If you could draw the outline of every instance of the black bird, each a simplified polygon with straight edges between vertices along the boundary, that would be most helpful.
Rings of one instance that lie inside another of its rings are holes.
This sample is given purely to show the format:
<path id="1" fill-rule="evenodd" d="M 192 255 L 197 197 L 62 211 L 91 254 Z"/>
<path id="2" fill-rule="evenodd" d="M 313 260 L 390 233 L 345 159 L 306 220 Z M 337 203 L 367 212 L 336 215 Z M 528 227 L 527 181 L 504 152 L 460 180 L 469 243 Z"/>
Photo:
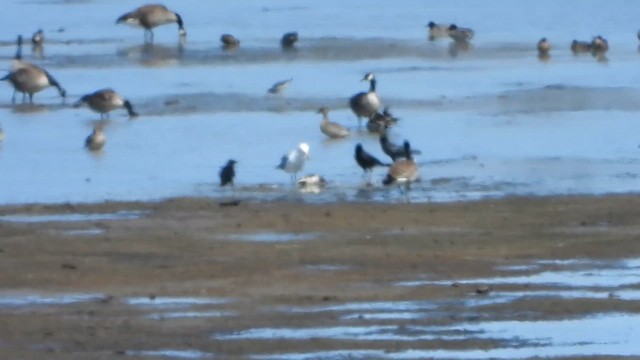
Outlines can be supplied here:
<path id="1" fill-rule="evenodd" d="M 287 49 L 291 49 L 295 46 L 294 45 L 298 40 L 298 33 L 296 32 L 289 32 L 285 34 L 281 37 L 281 41 L 280 41 L 282 48 Z"/>
<path id="2" fill-rule="evenodd" d="M 391 142 L 388 138 L 385 128 L 380 131 L 380 137 L 379 139 L 383 152 L 389 156 L 394 161 L 400 158 L 406 158 L 406 152 L 404 146 L 400 146 Z M 410 149 L 410 153 L 414 155 L 420 155 L 422 151 L 415 149 Z"/>
<path id="3" fill-rule="evenodd" d="M 381 161 L 369 153 L 364 150 L 362 144 L 358 143 L 355 148 L 355 159 L 358 164 L 363 170 L 365 173 L 371 171 L 374 167 L 379 166 L 384 166 L 388 167 L 392 165 L 390 164 L 381 162 Z"/>
<path id="4" fill-rule="evenodd" d="M 235 160 L 231 159 L 227 161 L 227 163 L 221 169 L 219 173 L 220 181 L 220 186 L 226 186 L 227 184 L 231 184 L 232 188 L 234 185 L 235 169 L 234 167 L 237 162 Z"/>

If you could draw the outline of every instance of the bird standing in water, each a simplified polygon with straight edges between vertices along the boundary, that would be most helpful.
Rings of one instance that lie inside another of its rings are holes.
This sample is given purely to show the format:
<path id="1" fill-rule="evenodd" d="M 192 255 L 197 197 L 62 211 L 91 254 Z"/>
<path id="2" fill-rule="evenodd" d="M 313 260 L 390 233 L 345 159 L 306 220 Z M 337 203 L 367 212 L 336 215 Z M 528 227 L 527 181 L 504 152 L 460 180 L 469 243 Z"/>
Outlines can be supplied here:
<path id="1" fill-rule="evenodd" d="M 236 160 L 230 159 L 220 170 L 219 174 L 220 182 L 220 186 L 223 187 L 229 184 L 234 187 L 235 170 Z"/>
<path id="2" fill-rule="evenodd" d="M 363 176 L 366 176 L 367 174 L 371 174 L 373 168 L 377 166 L 383 166 L 388 167 L 392 165 L 390 164 L 384 163 L 369 153 L 364 150 L 362 144 L 358 143 L 355 148 L 355 159 L 357 163 L 363 170 Z"/>
<path id="3" fill-rule="evenodd" d="M 405 154 L 405 159 L 396 160 L 391 166 L 386 176 L 383 181 L 383 185 L 388 185 L 397 184 L 401 193 L 404 193 L 408 200 L 408 192 L 411 183 L 417 180 L 419 176 L 419 168 L 413 159 L 410 145 L 408 141 L 404 141 L 403 147 Z M 404 192 L 400 185 L 405 185 Z"/>
<path id="4" fill-rule="evenodd" d="M 309 158 L 309 152 L 310 148 L 307 143 L 300 143 L 298 147 L 292 150 L 286 155 L 282 156 L 280 163 L 276 168 L 282 170 L 287 173 L 291 174 L 291 179 L 292 183 L 295 183 L 297 179 L 297 173 L 303 169 L 305 163 Z"/>
<path id="5" fill-rule="evenodd" d="M 182 17 L 177 13 L 168 9 L 165 5 L 153 4 L 149 5 L 144 5 L 122 15 L 116 20 L 116 24 L 123 23 L 138 27 L 141 27 L 145 29 L 144 36 L 145 42 L 152 43 L 154 38 L 153 29 L 158 26 L 171 23 L 177 23 L 179 30 L 179 36 L 182 37 L 186 36 L 186 32 L 184 28 Z"/>

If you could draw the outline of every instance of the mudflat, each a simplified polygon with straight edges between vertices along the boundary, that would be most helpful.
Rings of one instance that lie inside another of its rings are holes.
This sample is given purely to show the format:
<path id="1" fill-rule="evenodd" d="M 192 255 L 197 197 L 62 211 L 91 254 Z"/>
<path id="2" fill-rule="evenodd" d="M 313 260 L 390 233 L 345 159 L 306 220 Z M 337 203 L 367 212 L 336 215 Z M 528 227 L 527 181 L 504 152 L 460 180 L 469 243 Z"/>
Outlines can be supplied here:
<path id="1" fill-rule="evenodd" d="M 522 276 L 558 269 L 563 263 L 586 269 L 593 262 L 613 262 L 640 257 L 640 195 L 523 197 L 467 202 L 422 204 L 261 202 L 243 201 L 229 205 L 212 198 L 181 198 L 155 202 L 5 206 L 0 209 L 0 359 L 105 359 L 126 357 L 155 358 L 326 358 L 330 357 L 391 358 L 405 351 L 474 350 L 510 347 L 499 339 L 453 333 L 445 336 L 429 327 L 498 320 L 543 320 L 568 319 L 613 311 L 628 314 L 640 314 L 640 302 L 616 297 L 616 289 L 638 290 L 638 283 L 597 287 L 610 294 L 602 297 L 515 296 L 509 301 L 491 301 L 500 293 L 523 294 L 558 289 L 547 283 L 465 281 L 505 276 L 505 269 L 515 269 Z"/>

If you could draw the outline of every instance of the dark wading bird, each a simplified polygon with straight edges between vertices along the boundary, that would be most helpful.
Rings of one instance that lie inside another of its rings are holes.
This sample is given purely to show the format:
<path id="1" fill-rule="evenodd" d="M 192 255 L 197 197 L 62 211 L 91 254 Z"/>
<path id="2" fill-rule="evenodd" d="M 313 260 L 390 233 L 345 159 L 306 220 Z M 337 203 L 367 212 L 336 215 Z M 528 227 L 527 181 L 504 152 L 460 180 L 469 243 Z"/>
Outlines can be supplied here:
<path id="1" fill-rule="evenodd" d="M 375 115 L 381 106 L 381 102 L 376 92 L 376 80 L 373 73 L 367 73 L 361 81 L 368 81 L 370 84 L 368 92 L 360 92 L 352 96 L 349 100 L 350 107 L 356 116 L 357 117 L 359 126 L 361 126 L 361 118 L 369 118 Z"/>
<path id="2" fill-rule="evenodd" d="M 384 163 L 369 153 L 364 150 L 362 144 L 358 143 L 355 148 L 355 159 L 357 163 L 363 170 L 363 177 L 367 175 L 372 173 L 372 169 L 377 166 L 386 167 L 392 166 L 390 165 L 392 164 Z"/>
<path id="3" fill-rule="evenodd" d="M 229 184 L 234 187 L 235 170 L 236 160 L 231 159 L 220 169 L 219 174 L 220 182 L 220 186 L 223 187 Z"/>
<path id="4" fill-rule="evenodd" d="M 125 23 L 136 27 L 140 27 L 144 29 L 144 36 L 145 42 L 153 42 L 154 35 L 152 29 L 163 24 L 177 23 L 179 31 L 179 36 L 183 37 L 186 36 L 186 32 L 184 28 L 184 24 L 181 16 L 177 13 L 160 4 L 150 4 L 141 6 L 130 12 L 124 14 L 116 20 L 116 24 Z"/>
<path id="5" fill-rule="evenodd" d="M 86 103 L 91 110 L 100 113 L 101 119 L 109 118 L 109 112 L 121 108 L 125 108 L 131 118 L 139 116 L 139 114 L 135 112 L 131 103 L 125 99 L 112 89 L 102 89 L 83 96 L 74 104 L 74 107 L 79 107 L 83 104 Z"/>
<path id="6" fill-rule="evenodd" d="M 297 32 L 290 32 L 283 34 L 280 41 L 281 47 L 284 49 L 293 49 L 295 44 L 299 39 L 298 34 Z"/>
<path id="7" fill-rule="evenodd" d="M 394 161 L 400 158 L 406 158 L 406 149 L 402 146 L 397 145 L 392 143 L 388 138 L 387 132 L 385 127 L 380 133 L 380 137 L 379 139 L 382 150 L 386 154 Z M 411 155 L 420 155 L 422 151 L 415 149 L 410 149 Z"/>
<path id="8" fill-rule="evenodd" d="M 405 159 L 396 160 L 391 166 L 386 176 L 383 181 L 383 184 L 387 186 L 394 184 L 398 185 L 398 189 L 407 196 L 407 202 L 408 200 L 408 191 L 412 182 L 415 182 L 419 177 L 419 169 L 412 157 L 412 153 L 410 145 L 408 141 L 404 141 L 403 147 L 405 154 Z M 404 185 L 404 190 L 403 192 L 402 185 Z"/>

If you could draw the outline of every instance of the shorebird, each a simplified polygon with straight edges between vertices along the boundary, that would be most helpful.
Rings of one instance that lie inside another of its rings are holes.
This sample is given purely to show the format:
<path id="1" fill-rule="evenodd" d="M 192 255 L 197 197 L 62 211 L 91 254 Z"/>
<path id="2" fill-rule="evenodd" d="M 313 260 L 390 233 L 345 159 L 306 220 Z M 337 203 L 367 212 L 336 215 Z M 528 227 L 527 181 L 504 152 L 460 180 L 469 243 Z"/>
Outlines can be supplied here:
<path id="1" fill-rule="evenodd" d="M 94 127 L 92 132 L 85 140 L 85 148 L 91 151 L 98 151 L 102 149 L 106 142 L 106 137 L 103 131 L 103 128 L 100 124 Z"/>
<path id="2" fill-rule="evenodd" d="M 282 170 L 287 173 L 291 174 L 292 183 L 296 183 L 295 182 L 297 178 L 297 173 L 303 169 L 305 163 L 309 158 L 309 152 L 310 148 L 307 143 L 300 143 L 297 148 L 292 150 L 286 155 L 282 156 L 280 163 L 276 168 Z"/>
<path id="3" fill-rule="evenodd" d="M 591 44 L 591 49 L 592 53 L 597 54 L 601 54 L 607 52 L 609 48 L 608 41 L 600 35 L 597 35 L 592 39 Z"/>
<path id="4" fill-rule="evenodd" d="M 361 124 L 361 118 L 363 117 L 368 118 L 374 115 L 379 109 L 381 105 L 381 102 L 376 92 L 376 80 L 373 73 L 367 73 L 361 81 L 368 81 L 370 85 L 368 92 L 360 92 L 352 96 L 349 100 L 350 107 L 358 119 L 359 127 Z"/>
<path id="5" fill-rule="evenodd" d="M 549 54 L 551 48 L 551 44 L 545 36 L 538 41 L 537 46 L 538 53 L 539 57 L 547 57 Z"/>
<path id="6" fill-rule="evenodd" d="M 38 29 L 33 35 L 32 34 L 31 41 L 34 46 L 41 46 L 44 42 L 44 33 L 42 29 Z"/>
<path id="7" fill-rule="evenodd" d="M 398 119 L 392 115 L 386 106 L 382 113 L 378 112 L 374 115 L 370 117 L 366 124 L 367 131 L 374 133 L 378 133 L 385 128 L 389 128 L 393 126 L 397 123 Z"/>
<path id="8" fill-rule="evenodd" d="M 440 38 L 448 37 L 449 35 L 449 24 L 436 24 L 435 22 L 431 21 L 425 26 L 429 28 L 428 32 L 430 41 Z"/>
<path id="9" fill-rule="evenodd" d="M 141 6 L 128 13 L 123 14 L 116 20 L 116 24 L 123 23 L 138 27 L 144 28 L 144 39 L 148 42 L 153 42 L 153 28 L 162 25 L 172 23 L 177 23 L 179 30 L 179 36 L 184 37 L 186 34 L 182 18 L 178 13 L 170 10 L 163 5 L 157 4 L 150 4 Z"/>
<path id="10" fill-rule="evenodd" d="M 297 32 L 288 32 L 282 35 L 280 42 L 283 49 L 292 49 L 299 38 Z"/>
<path id="11" fill-rule="evenodd" d="M 404 141 L 403 147 L 405 154 L 405 159 L 397 160 L 392 164 L 386 176 L 383 180 L 383 184 L 387 186 L 393 184 L 397 184 L 401 194 L 403 191 L 401 185 L 405 184 L 405 191 L 408 191 L 411 183 L 417 180 L 419 176 L 419 169 L 417 165 L 413 160 L 411 147 L 408 141 Z"/>
<path id="12" fill-rule="evenodd" d="M 219 170 L 220 185 L 221 187 L 225 186 L 229 183 L 234 188 L 235 168 L 236 160 L 231 159 Z"/>
<path id="13" fill-rule="evenodd" d="M 465 43 L 472 39 L 474 35 L 474 31 L 472 29 L 468 28 L 459 27 L 455 24 L 451 24 L 448 28 L 448 36 L 458 43 Z"/>
<path id="14" fill-rule="evenodd" d="M 320 125 L 320 129 L 322 133 L 331 138 L 335 139 L 339 138 L 343 138 L 349 135 L 349 130 L 345 127 L 337 123 L 329 121 L 328 115 L 329 109 L 325 107 L 321 107 L 317 112 L 323 115 Z"/>
<path id="15" fill-rule="evenodd" d="M 362 144 L 358 143 L 355 148 L 355 159 L 357 163 L 363 170 L 363 177 L 367 175 L 372 173 L 372 169 L 377 166 L 389 167 L 392 164 L 384 163 L 369 153 L 364 150 Z"/>
<path id="16" fill-rule="evenodd" d="M 381 147 L 384 153 L 388 155 L 395 162 L 397 159 L 406 157 L 406 149 L 402 146 L 397 145 L 392 143 L 388 138 L 386 128 L 380 131 L 380 137 L 379 139 Z M 410 149 L 411 154 L 417 155 L 421 154 L 421 151 L 416 149 Z"/>
<path id="17" fill-rule="evenodd" d="M 26 62 L 21 59 L 21 49 L 22 39 L 20 36 L 18 42 L 19 43 L 18 50 L 12 66 L 12 70 L 0 80 L 9 81 L 14 88 L 12 99 L 12 103 L 15 103 L 16 92 L 22 92 L 24 101 L 27 94 L 31 103 L 33 102 L 33 95 L 45 89 L 50 86 L 56 87 L 62 99 L 66 97 L 66 91 L 58 82 L 58 81 L 45 70 L 39 66 Z"/>
<path id="18" fill-rule="evenodd" d="M 118 93 L 111 89 L 105 88 L 83 96 L 74 104 L 74 107 L 79 107 L 85 103 L 94 111 L 100 113 L 101 119 L 109 118 L 109 112 L 121 108 L 125 108 L 131 118 L 136 117 L 140 114 L 134 111 L 132 104 L 127 100 L 121 97 Z"/>
<path id="19" fill-rule="evenodd" d="M 592 46 L 591 42 L 585 41 L 579 41 L 574 39 L 571 44 L 570 48 L 571 50 L 574 54 L 590 52 Z"/>
<path id="20" fill-rule="evenodd" d="M 279 81 L 273 84 L 267 91 L 272 94 L 279 94 L 281 93 L 289 86 L 293 79 L 291 77 L 290 79 Z"/>
<path id="21" fill-rule="evenodd" d="M 240 43 L 240 40 L 230 34 L 223 34 L 220 39 L 225 49 L 232 49 L 238 47 Z"/>

